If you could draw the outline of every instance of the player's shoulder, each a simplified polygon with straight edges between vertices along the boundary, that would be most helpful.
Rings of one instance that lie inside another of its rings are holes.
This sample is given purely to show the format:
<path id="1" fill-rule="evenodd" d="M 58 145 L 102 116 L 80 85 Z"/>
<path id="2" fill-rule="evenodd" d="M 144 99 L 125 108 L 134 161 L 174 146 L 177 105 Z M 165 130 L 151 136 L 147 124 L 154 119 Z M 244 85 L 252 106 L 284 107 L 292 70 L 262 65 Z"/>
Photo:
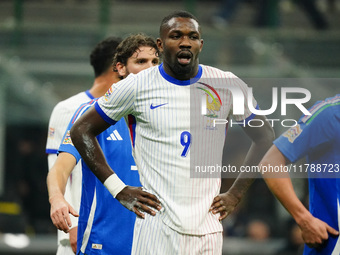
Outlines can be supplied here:
<path id="1" fill-rule="evenodd" d="M 155 66 L 145 69 L 141 71 L 136 74 L 135 73 L 136 78 L 141 79 L 139 78 L 151 77 L 159 73 L 159 65 Z"/>
<path id="2" fill-rule="evenodd" d="M 310 111 L 311 115 L 306 115 L 301 117 L 300 121 L 307 124 L 311 122 L 316 119 L 320 120 L 321 119 L 326 119 L 330 120 L 333 116 L 335 116 L 340 119 L 340 94 L 337 95 L 326 99 L 321 101 L 317 101 L 310 109 L 309 107 L 309 113 Z"/>
<path id="3" fill-rule="evenodd" d="M 143 83 L 146 81 L 150 82 L 151 77 L 157 72 L 158 68 L 158 66 L 154 66 L 141 71 L 136 74 L 132 73 L 130 73 L 127 77 L 120 81 L 112 85 L 111 89 L 112 91 L 115 89 L 122 87 L 127 87 L 125 86 L 136 84 Z"/>
<path id="4" fill-rule="evenodd" d="M 155 83 L 155 81 L 160 79 L 161 75 L 160 73 L 159 66 L 155 66 L 148 68 L 141 71 L 136 74 L 129 74 L 129 76 L 123 80 L 126 80 L 126 83 L 134 84 L 139 90 L 146 87 L 146 86 L 150 88 L 151 85 Z M 129 81 L 125 79 L 130 78 L 130 81 Z"/>
<path id="5" fill-rule="evenodd" d="M 246 92 L 247 85 L 245 82 L 233 73 L 229 71 L 224 71 L 218 68 L 210 66 L 202 65 L 202 82 L 205 81 L 209 84 L 213 85 L 211 86 L 217 85 L 217 87 L 221 89 L 225 89 L 229 91 L 228 94 L 233 88 L 237 89 L 241 89 Z"/>
<path id="6" fill-rule="evenodd" d="M 80 108 L 89 107 L 93 105 L 97 102 L 99 98 L 95 98 L 93 99 L 92 99 L 88 101 L 84 102 L 79 105 L 78 109 Z M 108 91 L 107 93 L 109 93 Z"/>
<path id="7" fill-rule="evenodd" d="M 229 71 L 225 71 L 218 68 L 206 65 L 200 64 L 201 68 L 202 66 L 203 75 L 202 73 L 202 78 L 238 78 L 235 74 Z"/>
<path id="8" fill-rule="evenodd" d="M 67 119 L 71 118 L 75 111 L 79 106 L 82 103 L 90 100 L 90 98 L 87 94 L 86 92 L 81 92 L 64 100 L 59 102 L 53 109 L 53 110 L 50 117 L 50 122 L 57 121 L 61 119 Z"/>
<path id="9" fill-rule="evenodd" d="M 78 108 L 75 110 L 72 118 L 71 121 L 72 124 L 82 115 L 92 106 L 97 102 L 99 98 L 94 98 L 96 99 L 93 99 L 84 103 L 80 104 Z"/>
<path id="10" fill-rule="evenodd" d="M 90 100 L 89 96 L 87 96 L 86 92 L 81 92 L 68 98 L 57 103 L 53 110 L 54 112 L 63 111 L 68 111 L 69 109 L 73 109 L 73 111 L 76 105 L 76 107 L 78 106 L 85 101 Z"/>
<path id="11" fill-rule="evenodd" d="M 83 91 L 64 100 L 60 102 L 62 106 L 74 105 L 74 103 L 83 103 L 91 100 L 92 99 L 93 99 L 91 95 L 90 97 L 87 91 Z"/>
<path id="12" fill-rule="evenodd" d="M 80 116 L 81 115 L 97 102 L 99 98 L 94 98 L 96 99 L 93 99 L 84 103 L 80 104 L 75 113 L 76 115 L 79 111 L 80 112 Z"/>

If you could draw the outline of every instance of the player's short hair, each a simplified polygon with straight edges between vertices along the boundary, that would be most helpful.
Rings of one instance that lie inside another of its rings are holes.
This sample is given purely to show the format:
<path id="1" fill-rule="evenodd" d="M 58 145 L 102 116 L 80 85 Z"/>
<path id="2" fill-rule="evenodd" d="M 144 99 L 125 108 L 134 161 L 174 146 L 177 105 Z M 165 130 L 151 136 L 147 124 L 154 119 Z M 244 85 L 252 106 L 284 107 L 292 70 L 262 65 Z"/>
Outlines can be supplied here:
<path id="1" fill-rule="evenodd" d="M 160 55 L 159 54 L 159 51 L 156 43 L 154 39 L 155 38 L 153 38 L 142 33 L 137 33 L 139 34 L 133 34 L 127 37 L 117 46 L 116 53 L 113 59 L 112 66 L 113 64 L 113 68 L 116 72 L 116 64 L 119 62 L 125 65 L 126 65 L 128 60 L 140 47 L 147 46 L 155 49 L 156 51 L 156 56 Z"/>
<path id="2" fill-rule="evenodd" d="M 90 62 L 94 70 L 95 76 L 96 77 L 100 76 L 101 75 L 107 71 L 111 66 L 113 58 L 116 52 L 116 49 L 119 44 L 122 40 L 121 38 L 113 37 L 109 37 L 99 42 L 92 51 L 90 55 Z"/>
<path id="3" fill-rule="evenodd" d="M 186 11 L 180 10 L 179 11 L 175 11 L 167 16 L 163 18 L 162 22 L 161 23 L 159 32 L 161 36 L 161 33 L 164 27 L 168 25 L 169 20 L 171 20 L 173 18 L 179 18 L 177 17 L 184 18 L 189 18 L 194 20 L 198 23 L 199 23 L 198 19 L 192 14 Z"/>

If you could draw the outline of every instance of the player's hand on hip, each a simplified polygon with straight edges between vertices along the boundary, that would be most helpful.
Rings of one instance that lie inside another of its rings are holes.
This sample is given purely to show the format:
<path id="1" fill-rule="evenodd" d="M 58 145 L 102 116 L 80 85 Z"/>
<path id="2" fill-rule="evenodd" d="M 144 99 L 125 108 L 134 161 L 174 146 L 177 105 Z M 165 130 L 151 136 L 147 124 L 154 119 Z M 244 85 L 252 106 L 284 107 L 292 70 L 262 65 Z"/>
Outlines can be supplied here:
<path id="1" fill-rule="evenodd" d="M 219 195 L 215 197 L 209 211 L 210 211 L 214 214 L 216 214 L 220 213 L 219 221 L 220 219 L 220 221 L 224 219 L 231 213 L 232 213 L 240 201 L 239 199 L 229 192 L 224 193 L 220 194 Z"/>
<path id="2" fill-rule="evenodd" d="M 311 218 L 306 218 L 302 223 L 301 221 L 299 225 L 302 231 L 302 236 L 304 241 L 309 247 L 314 248 L 322 246 L 325 241 L 329 238 L 329 234 L 337 236 L 339 233 L 338 231 L 331 227 L 326 223 L 317 218 L 311 216 Z"/>
<path id="3" fill-rule="evenodd" d="M 143 191 L 141 187 L 138 187 L 126 186 L 122 191 L 117 194 L 116 199 L 125 207 L 131 211 L 132 211 L 138 216 L 142 218 L 146 218 L 143 212 L 145 212 L 153 216 L 157 215 L 156 214 L 156 211 L 151 208 L 153 208 L 157 210 L 157 211 L 161 210 L 162 206 L 161 208 L 160 202 L 156 196 L 152 194 L 145 191 Z"/>
<path id="4" fill-rule="evenodd" d="M 51 209 L 50 210 L 50 216 L 53 223 L 58 229 L 63 231 L 67 233 L 72 225 L 69 213 L 76 217 L 79 217 L 78 213 L 74 210 L 70 204 L 66 201 L 62 195 L 58 196 L 57 196 L 50 198 Z"/>

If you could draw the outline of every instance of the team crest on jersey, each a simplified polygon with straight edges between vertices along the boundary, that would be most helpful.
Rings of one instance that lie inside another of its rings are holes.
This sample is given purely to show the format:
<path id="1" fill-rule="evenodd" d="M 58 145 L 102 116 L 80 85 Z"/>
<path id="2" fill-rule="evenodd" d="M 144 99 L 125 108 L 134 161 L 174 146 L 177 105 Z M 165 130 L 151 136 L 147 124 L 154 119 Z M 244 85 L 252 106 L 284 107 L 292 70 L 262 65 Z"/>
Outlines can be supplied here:
<path id="1" fill-rule="evenodd" d="M 198 89 L 203 90 L 205 93 L 204 98 L 202 98 L 202 114 L 207 117 L 208 117 L 206 127 L 206 129 L 214 130 L 217 129 L 214 124 L 214 119 L 219 117 L 219 113 L 222 105 L 222 102 L 220 97 L 216 90 L 211 86 L 202 82 L 197 82 L 200 84 L 206 87 L 198 87 Z"/>
<path id="2" fill-rule="evenodd" d="M 298 125 L 291 128 L 282 135 L 287 138 L 288 138 L 289 142 L 293 143 L 297 137 L 301 134 L 303 130 L 301 128 L 299 124 Z"/>
<path id="3" fill-rule="evenodd" d="M 198 87 L 198 89 L 203 90 L 205 93 L 206 98 L 205 102 L 204 106 L 205 105 L 207 111 L 208 112 L 204 115 L 210 118 L 217 118 L 218 116 L 218 114 L 217 114 L 220 110 L 222 103 L 221 99 L 219 95 L 215 89 L 211 86 L 202 82 L 197 82 L 200 84 L 205 86 L 207 88 L 202 87 Z"/>
<path id="4" fill-rule="evenodd" d="M 206 105 L 207 113 L 208 114 L 204 115 L 210 118 L 218 118 L 218 112 L 219 112 L 221 107 L 221 103 L 218 100 L 218 98 L 210 97 L 207 93 L 206 96 Z"/>
<path id="5" fill-rule="evenodd" d="M 68 130 L 66 134 L 62 143 L 63 144 L 72 144 L 73 145 L 70 134 L 70 130 Z"/>
<path id="6" fill-rule="evenodd" d="M 110 87 L 108 91 L 105 93 L 104 97 L 105 101 L 108 101 L 108 97 L 112 94 L 112 87 Z"/>
<path id="7" fill-rule="evenodd" d="M 49 138 L 54 138 L 55 133 L 55 129 L 51 127 L 50 126 L 48 134 Z"/>

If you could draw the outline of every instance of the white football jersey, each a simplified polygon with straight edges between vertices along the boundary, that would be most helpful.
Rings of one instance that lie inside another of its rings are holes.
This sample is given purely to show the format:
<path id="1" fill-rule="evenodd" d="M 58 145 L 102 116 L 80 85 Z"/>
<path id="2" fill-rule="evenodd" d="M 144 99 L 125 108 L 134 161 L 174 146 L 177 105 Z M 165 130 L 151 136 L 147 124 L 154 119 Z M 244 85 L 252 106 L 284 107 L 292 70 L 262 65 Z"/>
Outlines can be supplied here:
<path id="1" fill-rule="evenodd" d="M 57 153 L 70 120 L 75 112 L 81 104 L 87 102 L 94 98 L 88 91 L 84 91 L 86 92 L 81 92 L 69 98 L 58 103 L 54 108 L 50 117 L 49 123 L 47 140 L 46 149 L 46 154 L 48 154 L 48 162 L 49 170 L 53 166 L 55 162 L 57 157 Z M 73 171 L 67 183 L 64 196 L 67 202 L 69 202 L 74 209 L 79 212 L 81 196 L 81 187 L 82 181 L 81 162 L 78 162 Z M 69 238 L 67 234 L 62 231 L 58 231 L 58 243 L 63 242 L 68 242 Z M 77 218 L 70 215 L 73 227 L 78 225 Z"/>
<path id="2" fill-rule="evenodd" d="M 131 132 L 134 146 L 133 152 L 143 187 L 149 192 L 154 194 L 160 199 L 163 209 L 159 212 L 164 223 L 173 229 L 183 234 L 200 235 L 222 231 L 222 226 L 218 219 L 220 215 L 213 215 L 209 210 L 215 196 L 219 195 L 221 180 L 220 175 L 195 175 L 196 166 L 222 164 L 222 154 L 226 132 L 226 125 L 212 126 L 213 119 L 219 118 L 224 119 L 233 118 L 238 121 L 253 117 L 247 106 L 247 85 L 230 72 L 225 72 L 209 66 L 200 65 L 198 74 L 194 79 L 185 81 L 178 80 L 166 74 L 162 65 L 142 71 L 136 75 L 130 74 L 126 79 L 115 84 L 111 88 L 112 92 L 101 98 L 95 106 L 96 110 L 107 122 L 112 123 L 128 115 L 134 115 L 135 131 Z M 244 100 L 243 115 L 232 116 L 233 105 L 232 92 L 235 87 Z M 252 102 L 256 107 L 256 102 L 251 96 Z M 129 117 L 130 123 L 133 118 Z"/>

